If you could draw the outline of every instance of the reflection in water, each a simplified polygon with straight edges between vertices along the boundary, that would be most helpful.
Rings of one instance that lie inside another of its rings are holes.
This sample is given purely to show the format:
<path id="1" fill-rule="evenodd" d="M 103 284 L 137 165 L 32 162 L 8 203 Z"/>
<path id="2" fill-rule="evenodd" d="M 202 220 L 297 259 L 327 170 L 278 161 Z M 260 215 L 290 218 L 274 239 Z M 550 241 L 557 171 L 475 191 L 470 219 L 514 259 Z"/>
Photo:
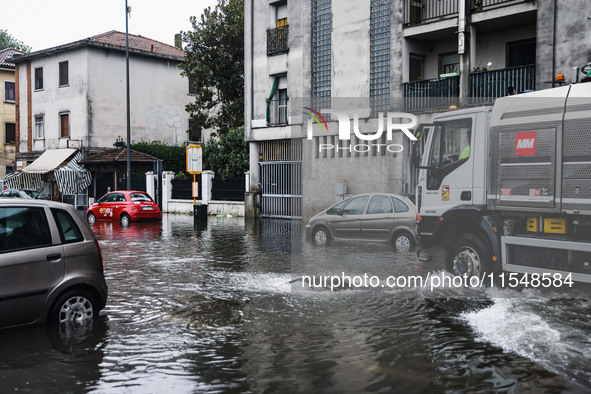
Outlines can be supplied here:
<path id="1" fill-rule="evenodd" d="M 162 223 L 133 223 L 125 229 L 117 223 L 100 222 L 93 226 L 101 245 L 110 294 L 106 308 L 93 330 L 48 330 L 44 326 L 0 333 L 0 387 L 7 390 L 112 392 L 406 392 L 546 392 L 590 390 L 591 370 L 585 360 L 589 352 L 589 300 L 531 300 L 524 303 L 516 296 L 504 299 L 484 289 L 468 294 L 451 289 L 388 288 L 352 289 L 301 288 L 301 275 L 368 274 L 382 278 L 392 275 L 423 275 L 438 272 L 440 261 L 418 262 L 413 253 L 396 253 L 387 245 L 341 244 L 322 248 L 302 242 L 301 222 L 295 228 L 288 222 L 273 220 L 247 223 L 237 218 L 210 218 L 206 227 L 194 225 L 191 215 L 164 215 Z"/>

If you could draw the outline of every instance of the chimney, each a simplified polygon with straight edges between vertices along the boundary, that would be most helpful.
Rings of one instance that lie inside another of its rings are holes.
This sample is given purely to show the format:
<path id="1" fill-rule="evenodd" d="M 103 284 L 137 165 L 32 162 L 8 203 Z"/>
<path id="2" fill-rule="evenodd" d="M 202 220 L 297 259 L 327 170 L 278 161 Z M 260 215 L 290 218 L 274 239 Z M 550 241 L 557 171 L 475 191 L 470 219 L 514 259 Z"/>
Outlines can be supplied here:
<path id="1" fill-rule="evenodd" d="M 182 36 L 180 33 L 176 33 L 174 37 L 174 43 L 175 47 L 176 47 L 182 50 Z"/>

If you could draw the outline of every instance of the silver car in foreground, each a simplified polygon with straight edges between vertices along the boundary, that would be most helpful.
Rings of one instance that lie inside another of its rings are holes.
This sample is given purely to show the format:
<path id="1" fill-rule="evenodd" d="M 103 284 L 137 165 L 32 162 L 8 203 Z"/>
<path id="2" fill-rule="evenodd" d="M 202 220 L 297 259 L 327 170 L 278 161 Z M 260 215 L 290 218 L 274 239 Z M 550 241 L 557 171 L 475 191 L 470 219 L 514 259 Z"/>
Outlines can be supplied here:
<path id="1" fill-rule="evenodd" d="M 100 249 L 94 234 L 83 219 L 71 205 L 45 200 L 11 198 L 13 199 L 0 199 L 0 328 L 47 322 L 81 324 L 92 320 L 105 305 L 108 291 L 103 271 L 103 264 Z"/>
<path id="2" fill-rule="evenodd" d="M 326 245 L 332 240 L 344 240 L 390 242 L 398 250 L 404 252 L 410 251 L 416 244 L 417 240 L 415 231 L 416 225 L 416 208 L 410 199 L 401 195 L 381 193 L 372 193 L 352 196 L 323 211 L 311 218 L 306 226 L 306 237 L 318 245 Z"/>

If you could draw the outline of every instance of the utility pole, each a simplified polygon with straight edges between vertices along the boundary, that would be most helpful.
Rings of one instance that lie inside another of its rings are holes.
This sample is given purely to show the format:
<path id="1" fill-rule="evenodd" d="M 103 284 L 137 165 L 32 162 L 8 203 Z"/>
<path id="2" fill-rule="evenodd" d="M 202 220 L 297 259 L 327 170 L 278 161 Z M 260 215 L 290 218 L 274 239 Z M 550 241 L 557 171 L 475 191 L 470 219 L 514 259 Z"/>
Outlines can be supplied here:
<path id="1" fill-rule="evenodd" d="M 130 96 L 129 73 L 129 44 L 128 23 L 129 15 L 131 11 L 131 7 L 128 7 L 127 0 L 125 0 L 126 36 L 126 97 L 127 119 L 127 169 L 126 173 L 127 183 L 127 190 L 131 190 L 131 163 L 130 144 L 131 140 L 130 121 Z"/>

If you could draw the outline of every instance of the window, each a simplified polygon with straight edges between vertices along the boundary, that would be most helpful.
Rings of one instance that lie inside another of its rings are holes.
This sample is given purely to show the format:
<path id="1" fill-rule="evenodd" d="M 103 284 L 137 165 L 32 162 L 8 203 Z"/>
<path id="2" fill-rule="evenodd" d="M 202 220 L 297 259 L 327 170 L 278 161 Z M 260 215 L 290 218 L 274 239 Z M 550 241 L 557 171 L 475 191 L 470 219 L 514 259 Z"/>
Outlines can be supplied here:
<path id="1" fill-rule="evenodd" d="M 44 116 L 42 115 L 37 115 L 39 116 L 35 116 L 35 130 L 36 130 L 35 134 L 35 138 L 38 139 L 43 139 L 44 137 Z"/>
<path id="2" fill-rule="evenodd" d="M 43 208 L 23 207 L 4 207 L 0 209 L 0 253 L 7 251 L 45 246 L 52 244 L 51 233 Z"/>
<path id="3" fill-rule="evenodd" d="M 396 198 L 392 197 L 392 200 L 394 204 L 395 208 L 395 210 L 397 213 L 408 212 L 409 210 L 408 206 L 403 202 L 400 200 Z"/>
<path id="4" fill-rule="evenodd" d="M 8 144 L 15 144 L 16 140 L 16 130 L 15 123 L 5 123 L 5 143 Z"/>
<path id="5" fill-rule="evenodd" d="M 529 65 L 536 63 L 536 45 L 535 38 L 531 40 L 527 40 L 507 43 L 506 67 L 515 67 Z"/>
<path id="6" fill-rule="evenodd" d="M 415 81 L 424 79 L 424 57 L 418 55 L 410 54 L 409 63 L 409 81 Z"/>
<path id="7" fill-rule="evenodd" d="M 40 67 L 39 68 L 35 68 L 34 73 L 34 78 L 35 90 L 42 90 L 43 88 L 43 69 L 44 68 Z"/>
<path id="8" fill-rule="evenodd" d="M 14 103 L 15 101 L 15 82 L 11 81 L 5 81 L 5 89 L 4 100 L 5 102 Z"/>
<path id="9" fill-rule="evenodd" d="M 434 190 L 438 189 L 444 177 L 466 162 L 466 160 L 459 159 L 466 147 L 470 142 L 472 119 L 461 119 L 438 123 L 435 132 L 429 154 L 428 166 L 433 167 L 428 170 L 427 181 L 427 190 Z"/>
<path id="10" fill-rule="evenodd" d="M 69 123 L 69 113 L 61 113 L 59 114 L 60 122 L 60 132 L 61 130 L 60 137 L 63 138 L 69 138 L 70 135 L 69 130 L 70 130 Z"/>
<path id="11" fill-rule="evenodd" d="M 444 54 L 440 56 L 440 74 L 455 73 L 460 73 L 459 64 L 460 61 L 458 53 L 450 53 L 448 54 Z"/>
<path id="12" fill-rule="evenodd" d="M 197 95 L 198 93 L 197 87 L 196 86 L 196 82 L 194 78 L 189 78 L 189 84 L 188 93 L 191 95 Z"/>
<path id="13" fill-rule="evenodd" d="M 369 198 L 369 196 L 360 196 L 362 197 L 357 197 L 352 199 L 344 208 L 343 210 L 343 214 L 349 215 L 358 214 L 362 214 L 364 210 L 364 208 Z"/>
<path id="14" fill-rule="evenodd" d="M 58 226 L 59 231 L 61 240 L 64 243 L 79 242 L 83 240 L 84 238 L 79 228 L 73 218 L 66 211 L 59 209 L 52 209 L 53 216 Z"/>
<path id="15" fill-rule="evenodd" d="M 392 206 L 389 198 L 385 196 L 374 196 L 371 201 L 367 210 L 367 214 L 374 214 L 393 213 Z"/>
<path id="16" fill-rule="evenodd" d="M 59 63 L 59 86 L 66 86 L 69 84 L 68 67 L 68 61 L 64 61 Z"/>
<path id="17" fill-rule="evenodd" d="M 276 27 L 278 28 L 287 26 L 287 4 L 281 4 L 276 6 Z"/>
<path id="18" fill-rule="evenodd" d="M 198 122 L 192 119 L 189 119 L 189 141 L 198 142 L 202 142 L 202 132 L 201 127 Z"/>

